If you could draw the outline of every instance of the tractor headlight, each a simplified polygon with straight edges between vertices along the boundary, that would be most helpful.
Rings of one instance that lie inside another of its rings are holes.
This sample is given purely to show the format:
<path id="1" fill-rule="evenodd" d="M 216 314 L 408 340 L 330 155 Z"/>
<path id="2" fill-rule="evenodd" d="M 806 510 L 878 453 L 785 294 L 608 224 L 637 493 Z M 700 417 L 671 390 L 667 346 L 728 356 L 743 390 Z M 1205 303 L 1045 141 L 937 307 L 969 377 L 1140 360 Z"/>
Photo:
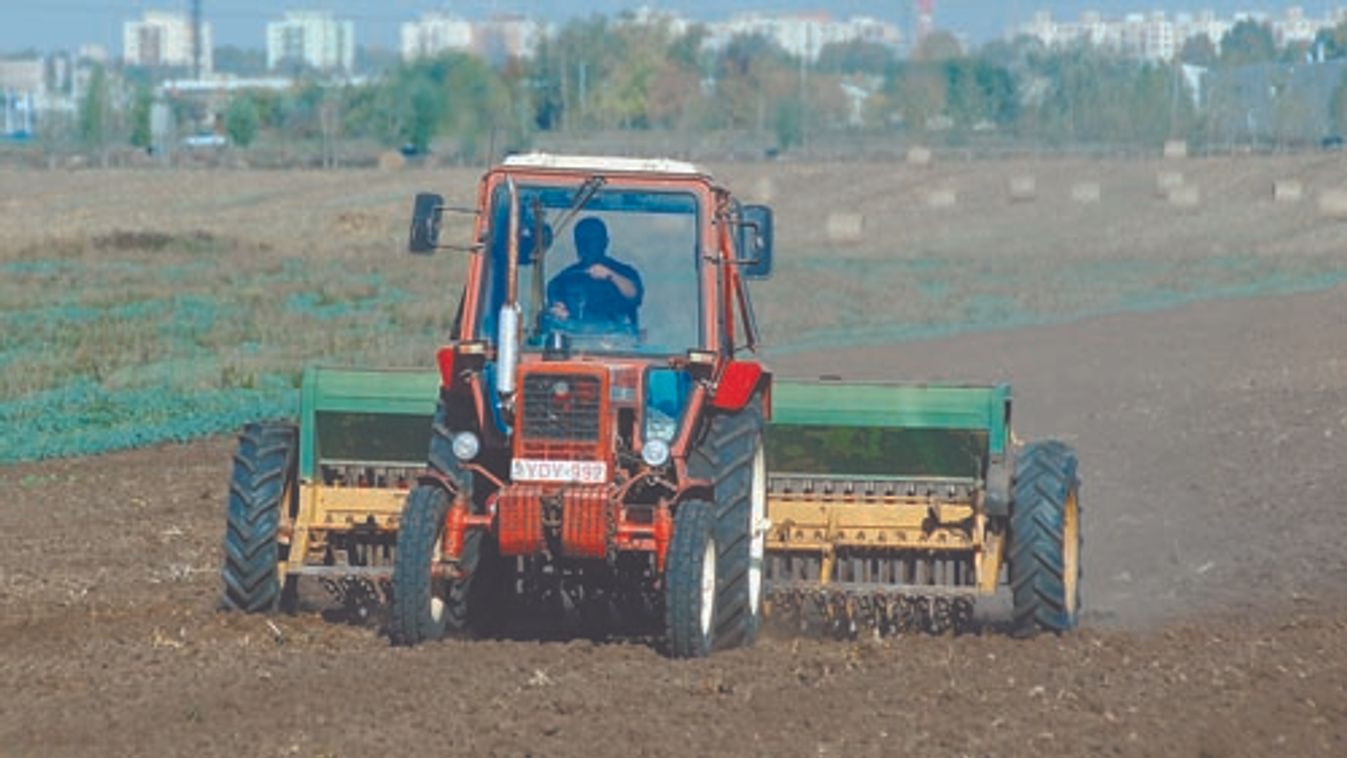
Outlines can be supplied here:
<path id="1" fill-rule="evenodd" d="M 655 467 L 663 465 L 669 460 L 670 454 L 670 449 L 668 443 L 661 439 L 655 438 L 645 440 L 642 450 L 642 459 L 650 466 Z"/>
<path id="2" fill-rule="evenodd" d="M 455 456 L 460 460 L 465 462 L 471 460 L 477 456 L 480 451 L 480 440 L 473 432 L 460 432 L 453 437 L 452 442 L 452 449 Z"/>

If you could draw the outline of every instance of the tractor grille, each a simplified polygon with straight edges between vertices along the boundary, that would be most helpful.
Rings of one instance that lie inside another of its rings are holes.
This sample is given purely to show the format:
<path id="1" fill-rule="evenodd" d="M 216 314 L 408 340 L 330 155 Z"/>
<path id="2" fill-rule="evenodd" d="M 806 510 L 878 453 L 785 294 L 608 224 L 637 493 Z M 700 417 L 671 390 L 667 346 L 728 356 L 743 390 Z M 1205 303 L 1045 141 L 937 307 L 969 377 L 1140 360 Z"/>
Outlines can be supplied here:
<path id="1" fill-rule="evenodd" d="M 594 457 L 601 435 L 601 413 L 602 383 L 599 377 L 592 375 L 533 373 L 523 377 L 520 435 L 521 453 L 527 457 L 543 457 L 553 459 L 583 459 Z"/>

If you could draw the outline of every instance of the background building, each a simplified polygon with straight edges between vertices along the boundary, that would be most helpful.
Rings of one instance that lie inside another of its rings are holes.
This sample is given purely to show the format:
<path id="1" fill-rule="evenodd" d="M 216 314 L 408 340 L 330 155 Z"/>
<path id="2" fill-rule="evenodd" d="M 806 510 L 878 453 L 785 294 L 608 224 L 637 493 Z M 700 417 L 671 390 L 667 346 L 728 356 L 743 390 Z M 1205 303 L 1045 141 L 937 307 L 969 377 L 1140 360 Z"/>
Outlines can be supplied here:
<path id="1" fill-rule="evenodd" d="M 845 20 L 834 20 L 826 14 L 776 14 L 746 13 L 737 15 L 727 21 L 710 24 L 706 46 L 714 50 L 722 49 L 736 36 L 758 35 L 771 40 L 789 54 L 812 61 L 817 60 L 823 47 L 829 44 L 862 41 L 883 44 L 896 47 L 902 40 L 898 26 L 867 17 L 855 17 Z"/>
<path id="2" fill-rule="evenodd" d="M 179 13 L 155 11 L 146 11 L 140 21 L 128 21 L 123 24 L 123 58 L 128 65 L 158 67 L 167 66 L 192 68 L 195 54 L 193 28 L 190 16 Z M 213 69 L 212 59 L 213 41 L 211 25 L 203 22 L 201 32 L 201 74 L 207 76 Z"/>
<path id="3" fill-rule="evenodd" d="M 267 23 L 267 64 L 270 69 L 288 65 L 300 65 L 323 71 L 341 71 L 349 73 L 354 69 L 355 57 L 354 23 L 350 20 L 337 19 L 331 13 L 323 11 L 286 12 L 283 20 Z"/>
<path id="4" fill-rule="evenodd" d="M 1030 21 L 1019 26 L 1013 33 L 1035 38 L 1050 48 L 1084 45 L 1116 52 L 1125 56 L 1145 60 L 1171 60 L 1190 39 L 1205 35 L 1219 52 L 1222 39 L 1240 21 L 1252 21 L 1269 26 L 1278 45 L 1312 42 L 1321 31 L 1330 30 L 1347 17 L 1347 9 L 1339 8 L 1317 18 L 1308 17 L 1300 6 L 1289 6 L 1279 18 L 1257 13 L 1237 13 L 1229 18 L 1219 18 L 1211 11 L 1176 14 L 1171 20 L 1163 10 L 1145 14 L 1129 14 L 1122 17 L 1109 19 L 1094 11 L 1083 11 L 1075 22 L 1056 21 L 1048 12 L 1037 12 Z"/>
<path id="5" fill-rule="evenodd" d="M 446 13 L 427 13 L 418 21 L 401 24 L 401 53 L 404 60 L 409 61 L 450 51 L 470 51 L 473 46 L 474 31 L 473 24 L 465 19 Z"/>

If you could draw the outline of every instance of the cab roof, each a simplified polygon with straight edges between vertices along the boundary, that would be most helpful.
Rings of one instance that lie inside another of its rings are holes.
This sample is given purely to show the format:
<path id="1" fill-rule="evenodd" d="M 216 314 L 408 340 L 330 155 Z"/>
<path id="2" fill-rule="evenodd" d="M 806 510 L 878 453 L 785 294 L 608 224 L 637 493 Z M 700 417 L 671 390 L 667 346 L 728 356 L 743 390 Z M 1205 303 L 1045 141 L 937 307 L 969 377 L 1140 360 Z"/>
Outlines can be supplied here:
<path id="1" fill-rule="evenodd" d="M 707 172 L 692 163 L 663 158 L 642 158 L 607 156 L 562 155 L 545 153 L 531 153 L 507 157 L 502 165 L 507 168 L 525 168 L 604 173 L 637 173 L 694 176 L 708 176 Z"/>

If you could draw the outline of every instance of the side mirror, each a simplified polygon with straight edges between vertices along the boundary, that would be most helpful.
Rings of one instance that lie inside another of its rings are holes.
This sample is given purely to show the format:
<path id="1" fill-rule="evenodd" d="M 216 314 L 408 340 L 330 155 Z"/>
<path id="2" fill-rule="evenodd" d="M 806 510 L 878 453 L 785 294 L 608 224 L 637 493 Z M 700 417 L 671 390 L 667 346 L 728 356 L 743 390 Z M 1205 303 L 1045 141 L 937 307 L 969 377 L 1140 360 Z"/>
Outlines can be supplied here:
<path id="1" fill-rule="evenodd" d="M 759 205 L 749 205 L 743 207 L 740 214 L 739 249 L 739 267 L 741 274 L 750 279 L 765 279 L 770 276 L 772 267 L 773 233 L 773 215 L 770 207 Z"/>
<path id="2" fill-rule="evenodd" d="M 412 218 L 409 231 L 408 252 L 416 254 L 432 255 L 438 246 L 444 200 L 442 196 L 432 193 L 418 193 L 415 198 Z"/>

